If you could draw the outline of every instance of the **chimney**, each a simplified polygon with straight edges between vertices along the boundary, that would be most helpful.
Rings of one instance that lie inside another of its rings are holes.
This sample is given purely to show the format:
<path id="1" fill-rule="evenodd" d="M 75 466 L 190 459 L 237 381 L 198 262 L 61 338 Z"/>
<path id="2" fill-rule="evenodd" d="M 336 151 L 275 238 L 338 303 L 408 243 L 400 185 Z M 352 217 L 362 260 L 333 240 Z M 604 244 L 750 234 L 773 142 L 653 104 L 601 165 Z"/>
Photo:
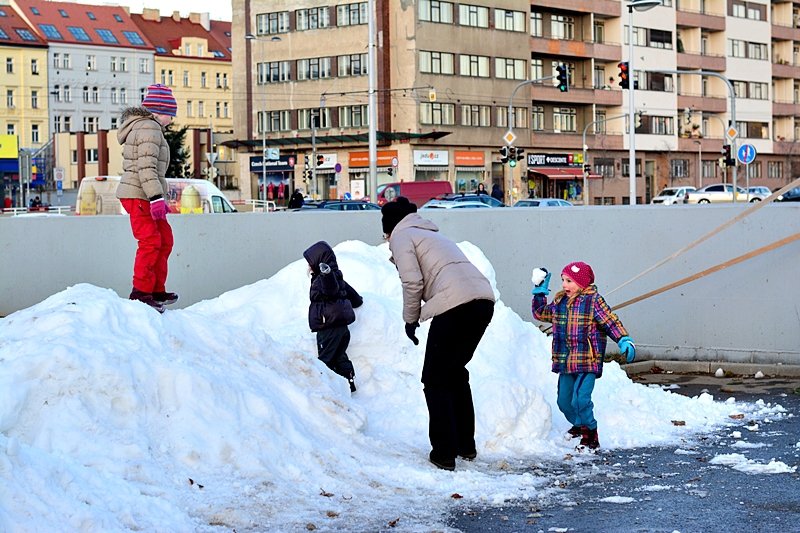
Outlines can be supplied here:
<path id="1" fill-rule="evenodd" d="M 207 31 L 210 31 L 210 13 L 206 12 L 202 13 L 189 13 L 189 19 L 192 23 L 199 24 Z"/>
<path id="2" fill-rule="evenodd" d="M 173 11 L 172 18 L 175 22 L 179 22 L 181 21 L 181 17 L 180 12 L 176 10 L 177 11 Z"/>
<path id="3" fill-rule="evenodd" d="M 156 8 L 143 8 L 142 12 L 142 16 L 144 20 L 159 22 L 161 18 L 160 14 L 160 10 Z"/>

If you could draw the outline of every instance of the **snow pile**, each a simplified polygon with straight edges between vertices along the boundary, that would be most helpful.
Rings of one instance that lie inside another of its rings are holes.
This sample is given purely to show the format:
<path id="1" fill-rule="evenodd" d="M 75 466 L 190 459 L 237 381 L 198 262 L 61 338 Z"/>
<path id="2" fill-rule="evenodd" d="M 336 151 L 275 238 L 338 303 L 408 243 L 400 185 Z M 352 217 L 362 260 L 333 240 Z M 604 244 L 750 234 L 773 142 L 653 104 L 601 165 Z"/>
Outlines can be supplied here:
<path id="1" fill-rule="evenodd" d="M 529 473 L 536 459 L 562 457 L 575 445 L 562 436 L 568 425 L 555 406 L 556 376 L 550 372 L 549 339 L 498 300 L 493 320 L 469 368 L 476 407 L 478 461 L 458 464 L 456 473 L 441 472 L 428 464 L 427 413 L 419 379 L 428 324 L 418 330 L 422 346 L 416 347 L 404 337 L 400 283 L 385 244 L 375 247 L 348 241 L 335 248 L 344 276 L 366 300 L 357 311 L 349 354 L 355 365 L 358 392 L 351 396 L 346 382 L 316 360 L 315 338 L 306 325 L 308 279 L 302 258 L 269 278 L 184 309 L 160 314 L 140 303 L 121 299 L 112 291 L 85 284 L 75 286 L 0 321 L 0 530 L 123 530 L 202 531 L 218 529 L 296 530 L 305 528 L 375 530 L 397 525 L 401 530 L 443 528 L 443 516 L 455 499 L 498 503 L 547 491 L 547 481 Z M 636 384 L 615 364 L 609 364 L 593 395 L 603 448 L 677 444 L 687 435 L 730 423 L 729 414 L 746 412 L 755 417 L 765 406 L 715 402 L 707 393 L 693 399 Z M 495 285 L 493 268 L 477 247 L 463 242 L 461 248 Z M 686 425 L 672 424 L 677 412 Z"/>

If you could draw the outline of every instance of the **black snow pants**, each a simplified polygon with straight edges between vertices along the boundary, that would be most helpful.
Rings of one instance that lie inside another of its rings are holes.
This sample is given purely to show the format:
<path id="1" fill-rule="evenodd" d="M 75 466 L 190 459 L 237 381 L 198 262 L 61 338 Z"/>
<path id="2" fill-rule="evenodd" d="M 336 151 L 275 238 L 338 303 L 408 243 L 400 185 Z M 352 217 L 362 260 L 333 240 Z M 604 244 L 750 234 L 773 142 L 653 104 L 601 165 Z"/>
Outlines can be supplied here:
<path id="1" fill-rule="evenodd" d="M 350 335 L 348 326 L 336 326 L 338 327 L 327 328 L 317 332 L 317 337 L 318 359 L 324 363 L 334 372 L 346 378 L 354 377 L 354 368 L 352 363 L 346 353 L 350 340 Z"/>
<path id="2" fill-rule="evenodd" d="M 433 317 L 428 336 L 422 378 L 429 415 L 429 433 L 432 449 L 431 456 L 444 461 L 455 459 L 456 455 L 470 455 L 477 452 L 474 439 L 475 417 L 468 371 L 465 367 L 472 357 L 493 315 L 494 302 L 489 300 L 473 300 Z"/>

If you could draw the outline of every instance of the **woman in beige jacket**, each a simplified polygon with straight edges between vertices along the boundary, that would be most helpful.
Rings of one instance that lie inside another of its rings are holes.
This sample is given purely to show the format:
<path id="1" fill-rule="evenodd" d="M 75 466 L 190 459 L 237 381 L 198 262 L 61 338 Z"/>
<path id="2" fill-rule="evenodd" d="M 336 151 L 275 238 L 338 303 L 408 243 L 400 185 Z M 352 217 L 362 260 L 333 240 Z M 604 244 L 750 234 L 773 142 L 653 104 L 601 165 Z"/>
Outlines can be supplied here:
<path id="1" fill-rule="evenodd" d="M 456 456 L 472 461 L 477 455 L 474 437 L 475 417 L 468 372 L 465 367 L 472 357 L 493 315 L 494 294 L 489 282 L 467 258 L 454 242 L 441 234 L 436 224 L 416 214 L 416 206 L 403 197 L 395 199 L 382 207 L 383 230 L 389 241 L 389 247 L 401 280 L 403 296 L 403 317 L 407 336 L 418 345 L 415 332 L 420 320 L 432 319 L 427 341 L 422 376 L 429 415 L 429 435 L 432 448 L 428 459 L 437 467 L 454 471 Z"/>

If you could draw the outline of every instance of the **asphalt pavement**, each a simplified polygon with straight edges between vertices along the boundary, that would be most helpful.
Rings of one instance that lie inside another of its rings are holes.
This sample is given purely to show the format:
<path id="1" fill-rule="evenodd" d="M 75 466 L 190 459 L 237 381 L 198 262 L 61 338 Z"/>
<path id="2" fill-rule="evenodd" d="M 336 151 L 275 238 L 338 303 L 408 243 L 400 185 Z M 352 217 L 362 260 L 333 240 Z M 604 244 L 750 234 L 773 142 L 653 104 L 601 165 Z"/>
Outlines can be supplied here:
<path id="1" fill-rule="evenodd" d="M 510 502 L 501 507 L 460 506 L 453 514 L 449 526 L 464 532 L 663 532 L 668 533 L 749 532 L 800 532 L 800 387 L 800 378 L 765 378 L 679 374 L 655 371 L 632 376 L 635 381 L 681 386 L 673 391 L 693 397 L 706 390 L 721 401 L 733 395 L 738 401 L 762 401 L 783 405 L 788 415 L 761 424 L 761 431 L 745 432 L 749 448 L 742 450 L 731 446 L 737 439 L 731 437 L 731 428 L 724 428 L 677 446 L 641 448 L 628 450 L 602 450 L 589 461 L 541 462 L 531 469 L 532 473 L 554 479 L 554 489 L 544 491 L 536 501 Z M 709 464 L 716 455 L 740 453 L 756 463 L 766 464 L 775 459 L 796 468 L 799 472 L 774 474 L 741 472 L 727 465 Z"/>

